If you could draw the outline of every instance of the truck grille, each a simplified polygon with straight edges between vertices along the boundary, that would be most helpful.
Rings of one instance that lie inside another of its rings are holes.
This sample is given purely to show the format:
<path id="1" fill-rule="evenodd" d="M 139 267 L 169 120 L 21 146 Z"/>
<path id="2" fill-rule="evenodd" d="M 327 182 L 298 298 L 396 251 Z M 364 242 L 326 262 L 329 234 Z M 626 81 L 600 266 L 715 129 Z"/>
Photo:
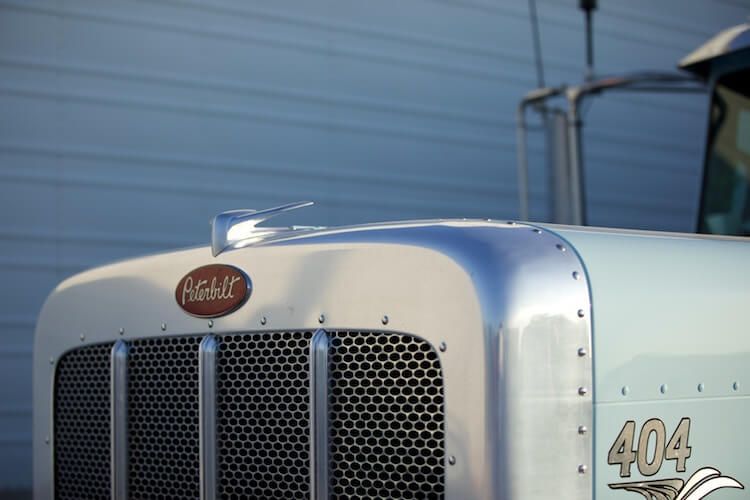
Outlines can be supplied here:
<path id="1" fill-rule="evenodd" d="M 442 498 L 444 491 L 444 422 L 443 381 L 438 355 L 428 342 L 412 336 L 392 333 L 337 331 L 328 333 L 327 403 L 328 453 L 327 477 L 329 498 Z M 311 340 L 314 332 L 245 333 L 217 336 L 220 345 L 216 357 L 216 411 L 217 497 L 223 499 L 258 498 L 309 498 L 311 494 Z M 129 342 L 127 367 L 128 371 L 128 488 L 130 498 L 200 498 L 200 407 L 199 346 L 203 336 L 151 338 Z M 55 497 L 59 499 L 109 498 L 111 494 L 111 343 L 80 348 L 65 354 L 57 366 L 55 390 Z"/>
<path id="2" fill-rule="evenodd" d="M 128 361 L 128 383 L 129 491 L 132 498 L 199 499 L 199 412 L 198 347 L 201 339 L 197 337 L 172 337 L 138 340 L 130 343 Z"/>
<path id="3" fill-rule="evenodd" d="M 60 361 L 56 371 L 54 417 L 54 450 L 56 481 L 56 498 L 62 500 L 78 500 L 86 498 L 107 498 L 110 494 L 110 354 L 113 343 L 80 348 L 65 355 Z"/>
<path id="4" fill-rule="evenodd" d="M 258 498 L 275 498 L 286 499 L 309 498 L 310 456 L 310 406 L 309 345 L 312 334 L 308 332 L 288 332 L 223 336 L 221 340 L 218 359 L 218 442 L 220 498 L 231 499 Z"/>
<path id="5" fill-rule="evenodd" d="M 410 336 L 394 334 L 362 334 L 358 332 L 334 332 L 330 334 L 329 361 L 329 493 L 332 498 L 439 498 L 443 493 L 444 475 L 443 462 L 444 420 L 442 379 L 438 356 L 428 343 Z"/>

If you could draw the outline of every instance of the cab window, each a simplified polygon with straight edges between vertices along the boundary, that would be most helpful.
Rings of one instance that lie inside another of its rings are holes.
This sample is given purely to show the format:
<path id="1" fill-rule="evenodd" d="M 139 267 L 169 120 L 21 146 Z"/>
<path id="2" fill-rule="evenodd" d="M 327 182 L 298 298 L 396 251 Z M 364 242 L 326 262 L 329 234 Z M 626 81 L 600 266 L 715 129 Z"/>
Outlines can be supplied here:
<path id="1" fill-rule="evenodd" d="M 699 219 L 699 232 L 717 234 L 750 236 L 750 68 L 720 78 L 715 87 L 712 98 L 703 189 Z"/>

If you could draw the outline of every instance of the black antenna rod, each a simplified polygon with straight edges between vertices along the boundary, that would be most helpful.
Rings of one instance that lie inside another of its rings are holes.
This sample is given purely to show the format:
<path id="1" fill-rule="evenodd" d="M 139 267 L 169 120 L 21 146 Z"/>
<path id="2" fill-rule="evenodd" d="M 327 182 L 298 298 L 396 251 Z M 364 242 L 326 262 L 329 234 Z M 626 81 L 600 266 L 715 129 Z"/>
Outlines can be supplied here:
<path id="1" fill-rule="evenodd" d="M 594 73 L 593 35 L 593 11 L 597 9 L 597 0 L 579 0 L 579 8 L 583 10 L 585 14 L 586 44 L 586 63 L 585 80 L 590 81 L 594 78 Z"/>
<path id="2" fill-rule="evenodd" d="M 537 87 L 542 89 L 545 85 L 545 82 L 543 65 L 541 44 L 538 18 L 535 0 L 529 0 L 529 10 L 534 48 L 536 68 L 537 78 Z"/>

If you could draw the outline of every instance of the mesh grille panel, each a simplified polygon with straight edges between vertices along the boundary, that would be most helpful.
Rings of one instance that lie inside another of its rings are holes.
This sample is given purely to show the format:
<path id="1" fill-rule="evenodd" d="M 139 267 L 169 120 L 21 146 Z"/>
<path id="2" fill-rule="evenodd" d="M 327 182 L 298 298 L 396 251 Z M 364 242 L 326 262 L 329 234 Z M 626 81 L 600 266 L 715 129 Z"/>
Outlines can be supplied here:
<path id="1" fill-rule="evenodd" d="M 310 465 L 309 345 L 312 334 L 308 332 L 272 333 L 222 336 L 218 360 L 218 441 L 220 495 L 222 499 L 267 498 L 294 499 L 309 497 Z"/>
<path id="2" fill-rule="evenodd" d="M 443 380 L 438 355 L 426 341 L 402 334 L 357 332 L 329 332 L 328 371 L 329 491 L 331 498 L 443 498 L 445 477 Z M 229 334 L 221 337 L 217 363 L 217 447 L 219 463 L 219 490 L 221 499 L 264 498 L 302 498 L 310 496 L 310 332 Z M 129 490 L 132 499 L 199 499 L 199 346 L 202 336 L 145 339 L 130 342 L 128 369 Z M 55 392 L 55 487 L 58 500 L 110 497 L 110 361 L 112 344 L 83 347 L 65 355 L 57 366 Z"/>
<path id="3" fill-rule="evenodd" d="M 112 343 L 81 348 L 64 355 L 57 366 L 55 386 L 56 393 L 54 413 L 56 482 L 55 486 L 56 498 L 63 500 L 75 500 L 101 498 L 110 498 L 110 477 L 110 361 Z"/>
<path id="4" fill-rule="evenodd" d="M 438 355 L 426 341 L 405 335 L 379 333 L 331 332 L 330 336 L 329 359 L 329 491 L 331 498 L 442 498 L 444 490 L 444 416 L 442 375 Z"/>
<path id="5" fill-rule="evenodd" d="M 133 341 L 130 345 L 128 366 L 129 475 L 129 488 L 131 499 L 182 499 L 199 498 L 199 399 L 198 350 L 201 337 L 173 337 Z"/>

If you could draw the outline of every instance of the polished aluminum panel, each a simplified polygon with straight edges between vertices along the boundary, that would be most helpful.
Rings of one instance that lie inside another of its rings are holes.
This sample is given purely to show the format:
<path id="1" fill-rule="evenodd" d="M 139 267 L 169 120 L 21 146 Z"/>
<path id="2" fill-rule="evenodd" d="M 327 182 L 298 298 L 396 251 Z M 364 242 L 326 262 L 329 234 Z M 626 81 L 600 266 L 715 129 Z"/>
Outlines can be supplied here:
<path id="1" fill-rule="evenodd" d="M 128 344 L 119 339 L 113 346 L 111 354 L 111 409 L 110 413 L 111 423 L 111 466 L 112 500 L 128 500 L 128 494 L 128 351 Z"/>
<path id="2" fill-rule="evenodd" d="M 173 286 L 189 270 L 211 262 L 233 265 L 249 273 L 256 287 L 253 299 L 231 315 L 214 320 L 210 326 L 224 344 L 230 335 L 238 345 L 245 340 L 235 333 L 256 329 L 297 333 L 314 324 L 331 331 L 408 332 L 437 349 L 443 375 L 445 402 L 445 498 L 588 499 L 591 494 L 592 472 L 579 474 L 579 466 L 590 466 L 592 433 L 578 434 L 580 425 L 592 430 L 591 358 L 577 355 L 580 348 L 590 353 L 590 302 L 585 271 L 573 248 L 552 232 L 524 225 L 479 221 L 430 221 L 314 231 L 262 242 L 248 248 L 228 250 L 213 259 L 209 248 L 193 249 L 116 264 L 87 272 L 65 281 L 49 299 L 39 319 L 35 364 L 37 398 L 50 397 L 48 360 L 80 343 L 79 332 L 87 332 L 86 343 L 113 341 L 122 327 L 126 341 L 133 331 L 146 338 L 198 334 L 207 330 L 207 321 L 187 316 L 174 305 Z M 41 495 L 46 491 L 52 464 L 41 440 L 35 475 Z M 95 297 L 98 307 L 93 315 L 70 314 L 84 297 Z M 49 410 L 42 407 L 35 414 L 35 433 L 49 432 Z"/>
<path id="3" fill-rule="evenodd" d="M 199 422 L 200 428 L 200 476 L 201 500 L 217 500 L 218 466 L 216 443 L 217 438 L 216 433 L 217 426 L 216 409 L 217 398 L 216 361 L 219 344 L 215 336 L 209 335 L 202 340 L 199 347 L 199 404 L 200 418 Z"/>

